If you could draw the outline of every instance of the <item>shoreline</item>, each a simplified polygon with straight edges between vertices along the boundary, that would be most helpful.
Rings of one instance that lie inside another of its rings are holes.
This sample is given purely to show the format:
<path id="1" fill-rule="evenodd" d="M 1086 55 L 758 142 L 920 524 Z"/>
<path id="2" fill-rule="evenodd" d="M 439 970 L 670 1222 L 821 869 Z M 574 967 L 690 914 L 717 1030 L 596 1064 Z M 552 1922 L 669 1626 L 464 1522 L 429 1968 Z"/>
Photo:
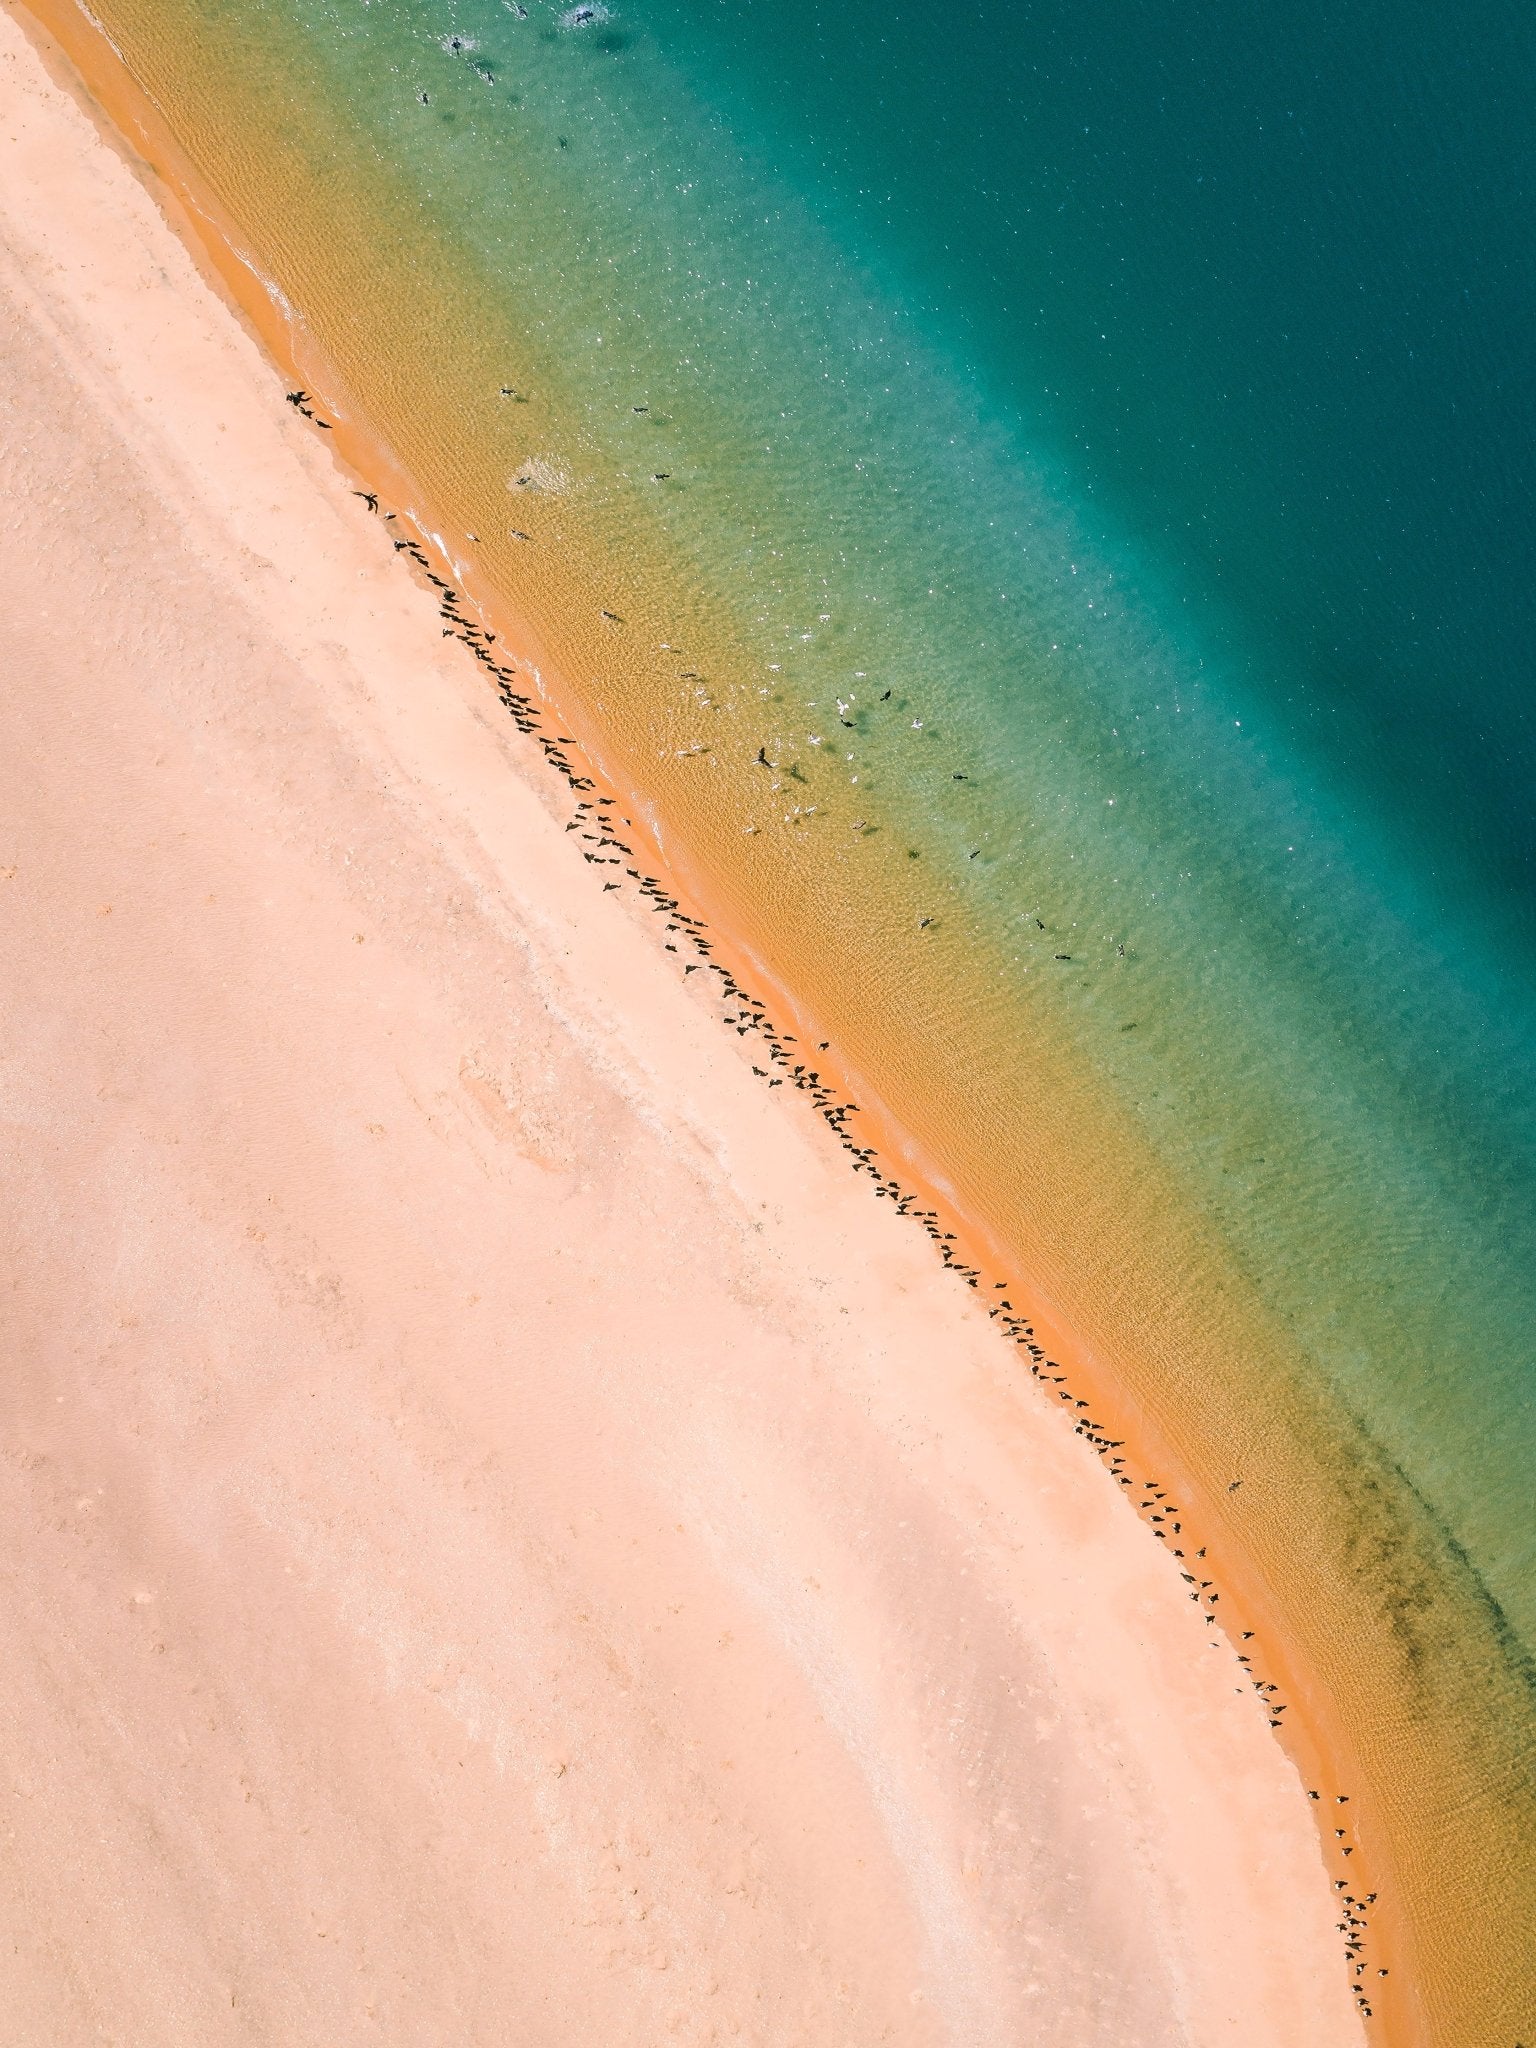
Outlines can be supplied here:
<path id="1" fill-rule="evenodd" d="M 435 552 L 438 566 L 457 578 L 479 616 L 536 676 L 542 696 L 548 663 L 528 622 L 511 614 L 503 598 L 489 600 L 473 591 L 472 563 L 454 558 L 422 508 L 412 502 L 412 483 L 378 440 L 369 437 L 324 390 L 329 368 L 277 307 L 277 299 L 208 195 L 196 191 L 196 176 L 146 103 L 135 104 L 125 76 L 119 74 L 120 100 L 103 92 L 99 76 L 76 94 L 109 146 L 130 151 L 129 164 L 142 183 L 152 178 L 155 202 L 179 224 L 179 237 L 232 313 L 247 327 L 278 374 L 313 381 L 338 415 L 323 439 L 343 475 L 384 498 L 388 493 L 420 546 Z M 856 1127 L 878 1157 L 899 1162 L 909 1201 L 938 1209 L 974 1268 L 1004 1274 L 1007 1296 L 1027 1304 L 1021 1315 L 1071 1377 L 1074 1395 L 1086 1393 L 1105 1430 L 1157 1438 L 1156 1422 L 1127 1402 L 1112 1373 L 1092 1360 L 1047 1303 L 1026 1282 L 1006 1276 L 1006 1264 L 987 1234 L 926 1176 L 896 1124 L 867 1103 L 859 1108 Z M 1369 1795 L 1362 1796 L 1350 1756 L 1348 1735 L 1286 1648 L 1252 1575 L 1228 1565 L 1217 1582 L 1226 1614 L 1217 1627 L 1238 1653 L 1248 1627 L 1266 1643 L 1265 1681 L 1277 1683 L 1291 1710 L 1277 1741 L 1305 1785 L 1351 1786 L 1349 1800 L 1371 1834 Z M 1404 2044 L 1422 2039 L 1423 2017 L 1414 2009 L 1405 1931 L 1393 1925 L 1389 1869 L 1382 1845 L 1361 1858 L 1365 1875 L 1342 1862 L 1319 1817 L 1319 1843 L 1331 1852 L 1330 1875 L 1343 1870 L 1352 1889 L 1381 1893 L 1372 1928 L 1371 1966 L 1391 1969 L 1390 1986 L 1374 2000 L 1375 2036 Z M 40 28 L 78 79 L 80 54 L 98 44 L 67 7 L 61 12 L 30 4 L 11 10 L 25 31 Z M 744 987 L 768 982 L 769 1010 L 809 1029 L 788 991 L 775 986 L 760 964 L 734 947 L 730 933 L 711 925 L 709 939 Z M 1154 1485 L 1171 1474 L 1184 1497 L 1194 1492 L 1167 1446 L 1156 1445 L 1141 1463 L 1158 1467 Z M 640 818 L 625 824 L 646 843 L 647 880 L 662 886 L 668 862 Z M 583 751 L 583 766 L 604 794 L 638 809 L 619 782 Z M 844 1075 L 841 1093 L 859 1098 L 875 1092 Z M 559 720 L 569 717 L 558 686 L 546 698 Z M 1020 1357 L 1037 1380 L 1042 1370 L 1019 1338 Z M 835 1049 L 821 1064 L 836 1071 Z M 582 780 L 566 774 L 574 796 Z M 67 24 L 79 41 L 58 35 Z"/>
<path id="2" fill-rule="evenodd" d="M 145 166 L 156 179 L 156 199 L 168 192 L 181 208 L 184 222 L 196 228 L 200 222 L 215 240 L 205 242 L 203 230 L 186 237 L 204 270 L 218 279 L 222 298 L 233 302 L 267 354 L 281 364 L 286 346 L 293 355 L 296 374 L 320 382 L 324 372 L 306 363 L 291 326 L 285 326 L 274 314 L 268 330 L 254 313 L 265 305 L 270 312 L 270 300 L 264 300 L 254 271 L 231 253 L 228 271 L 217 261 L 219 228 L 210 211 L 168 185 L 164 166 L 151 166 L 146 158 Z M 1063 1333 L 1040 1343 L 1040 1350 L 1062 1358 L 1073 1377 L 1074 1397 L 1079 1389 L 1088 1389 L 1101 1433 L 1148 1426 L 1143 1417 L 1138 1424 L 1118 1419 L 1112 1394 L 1113 1375 L 1094 1368 L 1091 1362 L 1074 1354 L 1074 1349 Z M 401 489 L 403 505 L 408 486 L 376 448 L 365 442 L 359 431 L 341 421 L 331 454 L 367 488 L 388 489 L 392 481 Z M 1373 1928 L 1373 1940 L 1381 1944 L 1381 1954 L 1392 1959 L 1396 1981 L 1391 1999 L 1381 1998 L 1376 2003 L 1379 2038 L 1410 2039 L 1405 2022 L 1398 2017 L 1398 2001 L 1407 1989 L 1399 1975 L 1398 1952 L 1390 1931 L 1389 1898 L 1385 1899 L 1381 1935 Z M 1322 1759 L 1329 1751 L 1326 1727 L 1309 1742 L 1323 1719 L 1318 1703 L 1311 1700 L 1284 1730 L 1286 1754 L 1305 1760 L 1310 1754 Z M 955 1230 L 957 1250 L 950 1254 L 950 1264 L 959 1257 L 959 1247 L 965 1247 L 965 1263 L 989 1272 L 1002 1270 L 980 1239 L 946 1214 L 944 1220 Z M 898 1133 L 884 1131 L 877 1110 L 860 1110 L 860 1135 L 869 1139 L 884 1160 L 904 1157 Z M 1031 1303 L 1029 1290 L 1009 1282 L 1007 1297 L 1019 1310 L 1020 1324 L 1028 1316 L 1031 1337 L 1042 1338 L 1052 1325 L 1044 1304 Z M 1251 1596 L 1245 1604 L 1236 1574 L 1226 1574 L 1218 1584 L 1225 1601 L 1230 1594 L 1229 1608 L 1236 1608 L 1239 1623 L 1258 1610 Z M 938 1199 L 931 1189 L 925 1189 L 913 1171 L 904 1161 L 901 1178 L 910 1202 L 920 1200 L 929 1207 Z M 494 612 L 472 600 L 495 631 L 509 638 L 518 631 L 516 621 L 509 627 L 499 604 Z M 729 934 L 710 930 L 709 940 L 724 962 L 734 957 Z M 660 854 L 653 849 L 644 856 L 642 868 L 658 889 L 666 886 L 659 876 L 649 876 L 653 865 L 666 875 Z M 796 1021 L 793 1006 L 783 993 L 775 991 L 767 1009 Z M 426 521 L 417 512 L 414 516 L 424 545 L 433 545 Z M 1166 1457 L 1156 1457 L 1159 1478 L 1176 1477 Z M 730 971 L 744 982 L 750 969 L 740 959 Z M 1285 1674 L 1286 1661 L 1282 1650 L 1272 1661 L 1273 1671 Z M 462 578 L 462 566 L 447 559 L 444 566 Z M 121 140 L 98 116 L 98 126 L 107 136 Z M 245 303 L 237 287 L 242 283 L 248 288 L 251 303 Z M 530 636 L 524 630 L 514 644 L 525 648 Z M 851 1091 L 858 1097 L 863 1093 L 855 1080 Z M 1030 1361 L 1039 1378 L 1040 1360 Z M 534 666 L 526 655 L 519 655 L 525 666 Z M 628 828 L 639 834 L 644 828 L 637 824 Z M 1293 1736 L 1294 1725 L 1307 1732 Z M 1218 1623 L 1214 1633 L 1225 1632 Z"/>

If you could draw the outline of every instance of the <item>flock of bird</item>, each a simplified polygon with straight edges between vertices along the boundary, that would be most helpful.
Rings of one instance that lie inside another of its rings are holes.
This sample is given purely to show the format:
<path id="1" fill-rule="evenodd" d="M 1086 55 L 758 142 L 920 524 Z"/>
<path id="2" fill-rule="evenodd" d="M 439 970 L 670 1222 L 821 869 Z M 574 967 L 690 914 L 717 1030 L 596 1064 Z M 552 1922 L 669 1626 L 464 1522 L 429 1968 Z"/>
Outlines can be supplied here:
<path id="1" fill-rule="evenodd" d="M 875 1145 L 861 1143 L 851 1121 L 862 1113 L 825 1080 L 796 1035 L 775 1025 L 768 1004 L 718 960 L 705 921 L 689 913 L 658 877 L 647 873 L 617 827 L 633 823 L 620 815 L 617 797 L 601 793 L 566 750 L 578 744 L 571 735 L 546 732 L 543 710 L 521 689 L 517 665 L 497 648 L 497 635 L 464 612 L 459 591 L 433 568 L 431 557 L 415 538 L 396 535 L 392 547 L 412 561 L 436 592 L 444 636 L 458 639 L 493 680 L 499 700 L 522 733 L 531 738 L 577 799 L 565 831 L 581 835 L 583 860 L 595 867 L 620 869 L 623 878 L 604 876 L 603 893 L 621 892 L 628 880 L 653 913 L 663 916 L 663 949 L 679 956 L 683 977 L 713 975 L 723 1023 L 743 1039 L 752 1036 L 768 1066 L 750 1062 L 752 1072 L 771 1089 L 789 1085 L 808 1097 L 857 1171 L 873 1181 L 875 1196 L 916 1221 L 931 1239 L 944 1266 L 978 1294 L 1002 1295 L 985 1310 L 1027 1362 L 1029 1372 L 1071 1415 L 1073 1432 L 1091 1447 L 1159 1540 L 1166 1544 L 1207 1626 L 1217 1626 L 1220 1597 L 1204 1543 L 1196 1548 L 1185 1531 L 1185 1512 L 1155 1477 L 1134 1478 L 1125 1455 L 1126 1440 L 1112 1437 L 1037 1339 L 1034 1326 L 1012 1303 L 1013 1283 L 987 1277 L 961 1253 L 959 1235 L 886 1168 Z M 1356 1895 L 1347 1876 L 1334 1880 L 1352 1996 L 1362 2018 L 1374 2018 L 1368 1975 L 1385 1980 L 1388 1968 L 1371 1964 L 1367 1950 L 1369 1917 L 1379 1894 Z M 1272 1730 L 1283 1731 L 1287 1703 L 1255 1667 L 1252 1653 L 1234 1643 L 1236 1659 L 1261 1702 Z M 1357 1852 L 1347 1821 L 1324 1832 L 1325 1847 L 1342 1861 Z M 289 402 L 318 426 L 324 427 L 302 390 L 287 394 Z M 1351 1797 L 1336 1791 L 1329 1799 L 1338 1820 Z M 371 513 L 380 510 L 376 493 L 356 491 Z M 1241 1630 L 1240 1645 L 1254 1642 L 1254 1630 Z M 1321 1790 L 1308 1789 L 1312 1802 L 1323 1802 Z M 1228 1482 L 1230 1494 L 1242 1487 L 1241 1478 Z M 824 1040 L 813 1051 L 830 1052 Z"/>

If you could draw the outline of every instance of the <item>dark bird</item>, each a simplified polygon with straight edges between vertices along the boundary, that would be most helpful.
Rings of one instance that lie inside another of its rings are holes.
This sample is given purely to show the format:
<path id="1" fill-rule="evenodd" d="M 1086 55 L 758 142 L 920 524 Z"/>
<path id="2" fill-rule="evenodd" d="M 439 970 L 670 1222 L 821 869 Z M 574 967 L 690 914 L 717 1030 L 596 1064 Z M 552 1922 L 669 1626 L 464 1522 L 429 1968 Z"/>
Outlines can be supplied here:
<path id="1" fill-rule="evenodd" d="M 354 491 L 353 495 L 357 496 L 366 504 L 370 512 L 377 513 L 379 500 L 375 494 L 365 491 Z"/>

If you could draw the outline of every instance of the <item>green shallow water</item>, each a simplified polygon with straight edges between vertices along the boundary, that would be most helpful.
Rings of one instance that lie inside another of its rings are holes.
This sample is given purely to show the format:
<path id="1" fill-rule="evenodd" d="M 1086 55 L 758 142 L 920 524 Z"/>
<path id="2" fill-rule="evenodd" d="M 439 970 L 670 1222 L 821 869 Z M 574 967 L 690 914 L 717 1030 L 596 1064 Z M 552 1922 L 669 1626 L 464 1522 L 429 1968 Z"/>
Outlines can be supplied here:
<path id="1" fill-rule="evenodd" d="M 967 1209 L 1048 1291 L 1213 1500 L 1235 1459 L 1256 1476 L 1222 1532 L 1247 1551 L 1377 1779 L 1421 1948 L 1436 2039 L 1514 2040 L 1536 1969 L 1507 1924 L 1536 1898 L 1531 1772 L 1536 1739 L 1536 1107 L 1529 846 L 1529 592 L 1519 562 L 1521 227 L 1504 216 L 1525 172 L 1516 129 L 1501 156 L 1469 110 L 1498 123 L 1518 39 L 1494 12 L 1436 84 L 1443 35 L 1360 13 L 1353 38 L 1301 13 L 1262 38 L 1140 8 L 1108 25 L 1049 10 L 927 18 L 867 6 L 619 10 L 577 26 L 548 5 L 107 0 L 98 13 L 141 83 L 462 555 L 534 623 L 581 695 L 563 714 L 641 800 L 674 860 L 868 1080 Z"/>

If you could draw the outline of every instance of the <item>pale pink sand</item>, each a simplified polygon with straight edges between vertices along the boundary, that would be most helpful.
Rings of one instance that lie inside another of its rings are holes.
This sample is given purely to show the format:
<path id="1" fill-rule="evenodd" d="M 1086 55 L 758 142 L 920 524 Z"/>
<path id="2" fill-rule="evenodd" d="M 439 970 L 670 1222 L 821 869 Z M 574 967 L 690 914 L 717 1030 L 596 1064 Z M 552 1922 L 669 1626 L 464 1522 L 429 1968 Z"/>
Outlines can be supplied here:
<path id="1" fill-rule="evenodd" d="M 565 802 L 461 654 L 129 172 L 0 15 L 0 719 L 0 952 L 5 1126 L 0 1651 L 0 2037 L 9 2045 L 543 2044 L 1330 2044 L 1358 2038 L 1303 1792 L 1160 1550 L 916 1232 L 874 1200 L 790 1094 L 768 1098 L 637 912 L 617 906 L 562 832 Z"/>

